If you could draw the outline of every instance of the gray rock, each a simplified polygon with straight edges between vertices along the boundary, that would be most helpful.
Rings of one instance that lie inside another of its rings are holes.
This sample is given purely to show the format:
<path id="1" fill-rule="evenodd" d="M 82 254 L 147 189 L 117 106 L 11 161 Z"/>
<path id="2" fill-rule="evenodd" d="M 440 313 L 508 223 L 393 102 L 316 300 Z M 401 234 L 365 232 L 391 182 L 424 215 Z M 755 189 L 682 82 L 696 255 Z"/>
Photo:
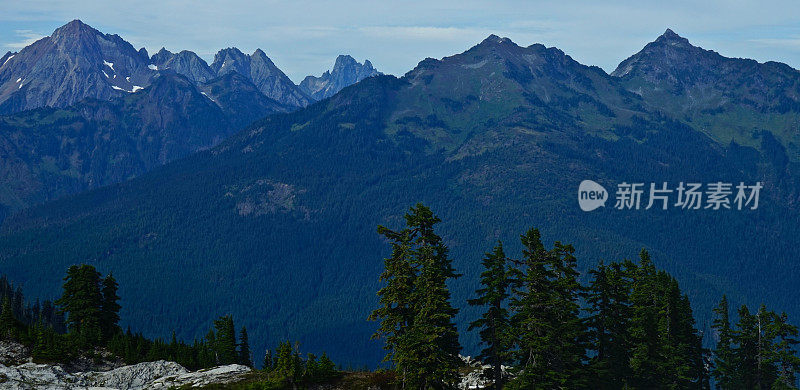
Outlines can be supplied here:
<path id="1" fill-rule="evenodd" d="M 0 342 L 0 364 L 12 365 L 21 364 L 29 361 L 29 353 L 28 348 L 21 344 L 12 341 L 4 340 Z"/>
<path id="2" fill-rule="evenodd" d="M 307 76 L 300 84 L 300 88 L 314 99 L 319 100 L 325 99 L 337 93 L 342 89 L 346 87 L 354 84 L 366 78 L 383 74 L 374 68 L 369 60 L 365 60 L 364 64 L 359 63 L 352 57 L 348 55 L 339 55 L 336 60 L 332 71 L 326 71 L 321 77 Z"/>
<path id="3" fill-rule="evenodd" d="M 138 90 L 149 85 L 155 73 L 147 67 L 149 59 L 117 35 L 103 34 L 77 19 L 55 30 L 51 36 L 40 39 L 14 55 L 6 54 L 0 68 L 0 115 L 46 106 L 53 107 L 65 107 L 89 97 L 105 100 Z"/>
<path id="4" fill-rule="evenodd" d="M 248 367 L 240 365 L 230 365 L 217 367 L 210 369 L 191 372 L 175 362 L 163 361 L 156 361 L 121 367 L 105 372 L 81 372 L 72 374 L 55 365 L 27 363 L 15 366 L 8 366 L 0 365 L 0 387 L 11 390 L 22 389 L 81 389 L 92 388 L 138 390 L 151 389 L 162 389 L 185 386 L 196 387 L 214 384 L 225 384 L 239 380 L 252 370 Z"/>
<path id="5" fill-rule="evenodd" d="M 216 78 L 215 72 L 210 68 L 206 62 L 193 52 L 185 50 L 178 53 L 171 53 L 163 47 L 159 52 L 152 56 L 151 62 L 159 71 L 170 70 L 185 76 L 194 83 L 204 83 Z"/>
<path id="6" fill-rule="evenodd" d="M 261 49 L 257 49 L 252 55 L 246 55 L 236 48 L 229 48 L 218 51 L 214 61 L 210 67 L 219 77 L 234 72 L 241 74 L 251 81 L 263 94 L 272 99 L 283 104 L 295 107 L 303 107 L 314 101 L 296 85 L 271 61 Z"/>

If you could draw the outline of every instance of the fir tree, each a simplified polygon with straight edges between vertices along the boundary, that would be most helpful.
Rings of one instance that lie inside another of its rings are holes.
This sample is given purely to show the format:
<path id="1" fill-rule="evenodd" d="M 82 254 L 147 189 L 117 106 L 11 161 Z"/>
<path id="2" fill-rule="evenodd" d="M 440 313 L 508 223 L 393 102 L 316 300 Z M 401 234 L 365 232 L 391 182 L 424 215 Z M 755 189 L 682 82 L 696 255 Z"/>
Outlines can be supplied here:
<path id="1" fill-rule="evenodd" d="M 577 388 L 586 386 L 584 366 L 588 341 L 588 335 L 585 321 L 581 316 L 581 310 L 579 301 L 584 290 L 578 281 L 577 262 L 572 245 L 565 245 L 557 241 L 554 246 L 549 257 L 555 277 L 552 284 L 554 289 L 553 306 L 553 333 L 552 338 L 554 346 L 551 355 L 551 371 L 555 373 L 554 378 L 561 387 L 568 387 Z"/>
<path id="2" fill-rule="evenodd" d="M 5 340 L 16 339 L 17 335 L 17 321 L 13 312 L 13 307 L 10 298 L 7 296 L 2 299 L 2 309 L 0 309 L 0 340 Z"/>
<path id="3" fill-rule="evenodd" d="M 523 246 L 523 271 L 515 271 L 517 280 L 511 305 L 515 312 L 511 320 L 516 337 L 517 353 L 516 360 L 521 371 L 512 383 L 514 388 L 545 389 L 570 387 L 577 388 L 582 387 L 583 369 L 582 364 L 585 357 L 585 326 L 579 315 L 578 299 L 582 289 L 578 282 L 573 247 L 556 242 L 553 251 L 547 251 L 541 241 L 538 229 L 531 229 L 521 236 Z"/>
<path id="4" fill-rule="evenodd" d="M 591 334 L 592 345 L 595 355 L 590 362 L 590 369 L 595 378 L 594 386 L 604 389 L 619 389 L 625 387 L 630 376 L 630 336 L 628 328 L 630 315 L 631 270 L 636 266 L 628 260 L 623 263 L 613 263 L 607 266 L 601 262 L 599 266 L 590 272 L 592 279 L 588 289 L 587 301 L 590 315 L 587 319 Z"/>
<path id="5" fill-rule="evenodd" d="M 273 368 L 273 362 L 272 351 L 269 349 L 267 349 L 262 363 L 262 370 L 267 371 L 271 371 Z"/>
<path id="6" fill-rule="evenodd" d="M 290 382 L 294 383 L 299 380 L 302 374 L 302 366 L 300 357 L 298 352 L 294 349 L 289 341 L 281 342 L 276 352 L 276 362 L 274 371 L 279 375 L 283 377 Z"/>
<path id="7" fill-rule="evenodd" d="M 102 280 L 102 301 L 100 309 L 101 325 L 103 340 L 110 340 L 113 335 L 120 331 L 118 324 L 120 319 L 119 314 L 121 307 L 118 303 L 120 298 L 117 294 L 118 284 L 111 274 L 110 274 Z"/>
<path id="8" fill-rule="evenodd" d="M 332 360 L 328 356 L 324 351 L 319 360 L 318 365 L 318 371 L 319 379 L 323 380 L 323 381 L 332 379 L 337 376 L 337 372 L 336 367 Z"/>
<path id="9" fill-rule="evenodd" d="M 385 338 L 384 348 L 388 351 L 383 361 L 392 361 L 400 346 L 400 341 L 413 320 L 413 305 L 411 300 L 413 288 L 416 278 L 416 271 L 412 263 L 411 243 L 410 230 L 406 229 L 396 232 L 380 225 L 377 232 L 392 242 L 392 255 L 384 260 L 384 270 L 379 280 L 387 284 L 378 291 L 380 306 L 372 312 L 368 319 L 372 321 L 381 321 L 377 331 L 373 336 L 374 339 Z"/>
<path id="10" fill-rule="evenodd" d="M 102 321 L 101 314 L 102 294 L 100 290 L 100 274 L 91 265 L 83 265 L 79 266 L 71 266 L 68 270 L 64 281 L 62 297 L 56 303 L 62 311 L 68 313 L 67 323 L 72 333 L 77 336 L 80 343 L 84 346 L 93 346 L 99 344 L 102 334 Z"/>
<path id="11" fill-rule="evenodd" d="M 451 306 L 449 290 L 446 283 L 449 279 L 461 276 L 456 274 L 448 255 L 448 249 L 434 230 L 434 225 L 441 221 L 429 209 L 421 204 L 417 204 L 406 217 L 408 226 L 411 230 L 414 264 L 419 270 L 411 294 L 413 314 L 412 322 L 403 338 L 396 361 L 399 366 L 409 368 L 406 372 L 408 382 L 413 386 L 421 388 L 451 386 L 458 378 L 457 368 L 462 364 L 459 355 L 461 348 L 458 339 L 458 334 L 453 318 L 459 311 Z"/>
<path id="12" fill-rule="evenodd" d="M 758 321 L 756 316 L 751 314 L 748 308 L 743 304 L 738 311 L 739 320 L 737 324 L 736 343 L 738 347 L 736 351 L 737 373 L 738 378 L 737 382 L 742 388 L 757 389 L 761 388 L 759 384 L 760 370 L 759 363 L 760 341 L 761 337 L 758 327 Z"/>
<path id="13" fill-rule="evenodd" d="M 510 275 L 507 264 L 507 259 L 500 241 L 491 253 L 487 253 L 484 258 L 483 263 L 485 270 L 481 275 L 481 283 L 483 287 L 476 291 L 478 298 L 469 300 L 469 304 L 488 308 L 480 319 L 476 320 L 470 324 L 469 330 L 479 329 L 482 342 L 486 346 L 478 357 L 485 363 L 492 366 L 492 377 L 495 389 L 500 389 L 503 385 L 502 366 L 510 363 L 512 343 L 510 336 L 510 320 L 508 311 L 505 306 L 509 297 Z"/>
<path id="14" fill-rule="evenodd" d="M 236 336 L 234 323 L 232 315 L 227 315 L 221 317 L 214 321 L 214 325 L 213 338 L 208 342 L 213 346 L 216 360 L 218 365 L 225 365 L 237 363 L 239 359 L 236 347 Z"/>
<path id="15" fill-rule="evenodd" d="M 240 333 L 239 342 L 239 363 L 246 366 L 251 367 L 253 366 L 249 344 L 249 340 L 247 331 L 246 327 L 242 326 Z"/>
<path id="16" fill-rule="evenodd" d="M 783 313 L 779 315 L 775 313 L 770 313 L 771 319 L 768 334 L 775 342 L 772 349 L 773 355 L 770 360 L 773 362 L 777 371 L 777 377 L 775 381 L 772 385 L 772 389 L 796 389 L 797 383 L 796 373 L 800 370 L 800 358 L 797 354 L 797 346 L 800 342 L 798 339 L 798 329 L 796 326 L 789 324 L 787 315 Z"/>
<path id="17" fill-rule="evenodd" d="M 521 372 L 514 381 L 521 387 L 540 388 L 545 387 L 547 346 L 549 341 L 546 336 L 552 333 L 546 311 L 551 307 L 550 282 L 552 274 L 547 267 L 547 258 L 548 254 L 542 243 L 538 229 L 529 229 L 521 238 L 523 249 L 523 271 L 515 270 L 516 278 L 514 293 L 511 303 L 515 313 L 512 318 L 513 329 L 517 350 L 516 363 Z"/>
<path id="18" fill-rule="evenodd" d="M 647 251 L 642 250 L 640 254 L 640 262 L 635 272 L 632 288 L 631 297 L 632 306 L 631 311 L 631 357 L 630 361 L 631 371 L 631 385 L 638 388 L 657 388 L 662 379 L 660 375 L 664 371 L 659 369 L 663 360 L 661 346 L 659 342 L 659 292 L 657 288 L 657 272 Z"/>
<path id="19" fill-rule="evenodd" d="M 712 328 L 716 331 L 718 338 L 714 355 L 714 369 L 712 374 L 718 386 L 722 389 L 732 389 L 737 387 L 737 364 L 734 353 L 734 336 L 729 317 L 729 306 L 727 298 L 724 294 L 718 306 L 713 311 L 717 317 L 712 321 Z"/>
<path id="20" fill-rule="evenodd" d="M 457 332 L 453 319 L 458 310 L 450 305 L 450 294 L 446 284 L 448 279 L 457 277 L 448 255 L 448 250 L 434 230 L 434 225 L 441 221 L 423 204 L 416 204 L 405 217 L 407 227 L 398 232 L 379 226 L 378 231 L 392 242 L 392 257 L 385 259 L 385 271 L 380 277 L 387 285 L 379 291 L 380 305 L 370 316 L 370 320 L 380 320 L 380 325 L 375 337 L 385 337 L 385 347 L 389 352 L 386 358 L 394 363 L 404 384 L 414 387 L 443 386 L 454 382 L 457 377 L 457 369 L 461 363 L 458 353 L 460 349 Z"/>

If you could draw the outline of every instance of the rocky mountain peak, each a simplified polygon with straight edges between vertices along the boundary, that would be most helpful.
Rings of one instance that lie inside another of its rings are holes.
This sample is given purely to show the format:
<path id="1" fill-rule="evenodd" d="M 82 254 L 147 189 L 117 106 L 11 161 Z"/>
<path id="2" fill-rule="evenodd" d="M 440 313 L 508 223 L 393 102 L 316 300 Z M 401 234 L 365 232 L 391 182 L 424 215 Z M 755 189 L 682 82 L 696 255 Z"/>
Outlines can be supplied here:
<path id="1" fill-rule="evenodd" d="M 66 37 L 74 37 L 83 34 L 92 34 L 103 35 L 99 31 L 86 24 L 78 19 L 76 19 L 56 29 L 51 36 L 52 38 L 56 39 Z"/>
<path id="2" fill-rule="evenodd" d="M 210 67 L 217 76 L 222 76 L 232 72 L 239 73 L 248 79 L 267 97 L 294 107 L 304 107 L 314 100 L 308 96 L 283 73 L 271 60 L 262 49 L 256 49 L 252 55 L 245 54 L 237 48 L 231 47 L 219 51 Z"/>
<path id="3" fill-rule="evenodd" d="M 491 34 L 480 43 L 476 46 L 495 46 L 510 45 L 517 46 L 512 40 L 506 37 L 500 37 L 494 34 Z"/>
<path id="4" fill-rule="evenodd" d="M 668 28 L 665 32 L 656 39 L 655 43 L 668 44 L 666 45 L 674 46 L 693 47 L 689 41 L 689 40 L 679 35 L 672 30 Z"/>
<path id="5" fill-rule="evenodd" d="M 215 72 L 209 67 L 207 63 L 193 52 L 185 50 L 178 53 L 173 53 L 163 48 L 149 60 L 159 70 L 166 70 L 168 69 L 184 76 L 194 83 L 201 83 L 206 82 L 216 77 Z"/>
<path id="6" fill-rule="evenodd" d="M 349 55 L 339 55 L 336 59 L 332 70 L 324 72 L 320 77 L 308 76 L 300 83 L 300 88 L 307 94 L 317 100 L 321 100 L 332 96 L 344 88 L 360 81 L 368 77 L 382 74 L 374 68 L 371 62 L 367 60 L 362 64 Z"/>
<path id="7" fill-rule="evenodd" d="M 13 60 L 0 67 L 0 115 L 46 106 L 63 107 L 74 104 L 88 97 L 105 100 L 139 90 L 148 85 L 155 74 L 147 68 L 148 60 L 145 51 L 137 51 L 132 45 L 116 35 L 104 34 L 76 19 L 55 30 L 51 36 L 43 38 L 24 48 L 14 56 Z"/>

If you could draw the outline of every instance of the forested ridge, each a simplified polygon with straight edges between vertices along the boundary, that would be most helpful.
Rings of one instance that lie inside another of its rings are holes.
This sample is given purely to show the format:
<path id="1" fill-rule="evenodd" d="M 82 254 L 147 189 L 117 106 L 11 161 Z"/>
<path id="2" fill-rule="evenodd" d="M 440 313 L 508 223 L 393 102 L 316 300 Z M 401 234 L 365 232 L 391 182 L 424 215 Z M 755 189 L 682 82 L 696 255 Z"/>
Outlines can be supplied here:
<path id="1" fill-rule="evenodd" d="M 798 166 L 784 139 L 764 128 L 746 132 L 745 138 L 719 140 L 710 137 L 694 118 L 663 111 L 599 69 L 580 64 L 560 50 L 539 45 L 521 47 L 506 39 L 491 37 L 463 53 L 439 60 L 427 59 L 403 77 L 371 77 L 305 109 L 262 119 L 214 148 L 164 166 L 135 179 L 21 211 L 7 218 L 0 229 L 0 263 L 3 273 L 45 298 L 58 297 L 60 273 L 72 264 L 86 263 L 114 274 L 124 298 L 123 322 L 153 338 L 204 339 L 211 319 L 224 312 L 247 324 L 254 350 L 264 351 L 291 336 L 312 351 L 327 351 L 335 361 L 374 366 L 382 356 L 379 343 L 368 340 L 378 323 L 364 321 L 376 304 L 383 258 L 388 252 L 384 237 L 373 234 L 375 225 L 395 226 L 403 220 L 404 206 L 423 201 L 442 217 L 441 230 L 459 277 L 448 282 L 461 343 L 469 355 L 479 349 L 479 329 L 467 330 L 481 310 L 467 304 L 480 280 L 482 253 L 502 240 L 505 253 L 521 253 L 520 232 L 537 225 L 545 242 L 560 240 L 574 245 L 580 284 L 586 285 L 600 260 L 624 259 L 646 247 L 653 261 L 676 278 L 694 305 L 698 329 L 711 334 L 712 309 L 725 293 L 733 308 L 745 304 L 755 310 L 761 302 L 792 317 L 800 316 L 800 293 L 797 289 L 799 247 L 793 244 L 800 232 L 797 222 Z M 619 182 L 702 182 L 763 182 L 759 210 L 616 210 L 608 206 L 586 214 L 577 207 L 575 189 L 588 178 L 612 190 Z M 763 112 L 753 111 L 747 117 L 761 122 Z M 174 301 L 157 300 L 166 289 Z"/>
<path id="2" fill-rule="evenodd" d="M 518 256 L 509 256 L 500 240 L 483 258 L 479 284 L 467 303 L 481 314 L 472 320 L 468 329 L 478 331 L 482 348 L 477 358 L 487 366 L 481 372 L 494 389 L 712 389 L 798 389 L 796 375 L 800 368 L 798 329 L 784 313 L 775 313 L 762 304 L 754 313 L 743 304 L 732 317 L 727 297 L 723 295 L 714 311 L 713 332 L 707 334 L 697 329 L 690 301 L 673 276 L 657 268 L 646 250 L 639 252 L 638 261 L 623 260 L 600 264 L 588 272 L 588 283 L 581 284 L 573 245 L 556 241 L 548 250 L 537 228 L 530 228 L 519 237 L 522 250 Z M 17 341 L 29 346 L 35 362 L 65 363 L 87 357 L 101 359 L 103 349 L 129 364 L 163 359 L 174 361 L 192 370 L 234 363 L 254 367 L 254 355 L 258 355 L 263 376 L 240 385 L 250 389 L 288 388 L 338 380 L 342 375 L 327 355 L 301 354 L 299 344 L 286 341 L 260 355 L 250 349 L 247 327 L 236 328 L 231 314 L 217 318 L 205 337 L 189 343 L 177 339 L 174 332 L 170 340 L 150 339 L 120 327 L 118 284 L 111 273 L 103 277 L 92 265 L 78 265 L 68 268 L 59 300 L 27 303 L 21 290 L 4 277 L 0 279 L 0 339 Z M 379 323 L 374 338 L 384 342 L 386 371 L 381 374 L 379 385 L 415 389 L 455 389 L 465 369 L 459 332 L 454 321 L 457 313 L 448 285 L 451 280 L 462 276 L 454 269 L 448 246 L 438 233 L 440 220 L 427 206 L 416 204 L 405 216 L 405 227 L 396 231 L 380 225 L 377 232 L 391 245 L 391 255 L 384 260 L 384 271 L 380 274 L 379 305 L 367 319 Z M 706 338 L 714 348 L 703 347 Z"/>
<path id="3" fill-rule="evenodd" d="M 480 284 L 469 304 L 480 308 L 482 315 L 470 323 L 470 330 L 478 329 L 483 347 L 478 357 L 490 367 L 483 372 L 497 389 L 710 389 L 713 382 L 718 389 L 796 389 L 800 360 L 797 355 L 798 327 L 789 323 L 787 314 L 769 311 L 763 304 L 755 315 L 743 304 L 739 309 L 737 326 L 732 326 L 725 295 L 716 309 L 712 335 L 697 330 L 690 302 L 674 277 L 656 267 L 645 249 L 640 252 L 638 261 L 624 260 L 600 265 L 589 271 L 590 283 L 581 285 L 573 246 L 557 241 L 547 250 L 538 229 L 532 228 L 520 236 L 522 250 L 521 257 L 508 257 L 501 242 L 484 255 Z M 382 339 L 388 352 L 384 360 L 392 363 L 402 384 L 412 389 L 447 388 L 454 385 L 458 376 L 460 345 L 453 320 L 457 310 L 452 307 L 446 280 L 458 277 L 435 225 L 442 221 L 423 205 L 418 203 L 405 215 L 406 228 L 394 231 L 382 226 L 377 229 L 392 245 L 391 256 L 385 259 L 385 270 L 381 276 L 380 305 L 369 318 L 381 322 L 375 337 Z M 705 349 L 702 338 L 709 337 L 717 347 Z"/>

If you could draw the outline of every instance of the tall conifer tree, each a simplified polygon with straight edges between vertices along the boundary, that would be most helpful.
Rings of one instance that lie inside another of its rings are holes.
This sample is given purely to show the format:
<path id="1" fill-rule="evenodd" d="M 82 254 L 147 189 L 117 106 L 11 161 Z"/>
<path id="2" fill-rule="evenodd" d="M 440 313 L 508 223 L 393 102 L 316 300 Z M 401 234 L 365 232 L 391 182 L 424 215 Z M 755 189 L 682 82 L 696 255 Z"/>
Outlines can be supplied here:
<path id="1" fill-rule="evenodd" d="M 481 317 L 470 324 L 469 330 L 480 329 L 481 340 L 485 346 L 478 358 L 492 366 L 492 377 L 495 389 L 501 389 L 503 384 L 502 366 L 511 363 L 511 351 L 512 345 L 509 313 L 506 307 L 509 296 L 510 282 L 510 275 L 507 264 L 507 259 L 500 241 L 491 253 L 486 253 L 483 262 L 484 270 L 481 275 L 481 281 L 482 287 L 476 291 L 478 298 L 469 300 L 470 305 L 486 307 L 486 311 Z"/>

